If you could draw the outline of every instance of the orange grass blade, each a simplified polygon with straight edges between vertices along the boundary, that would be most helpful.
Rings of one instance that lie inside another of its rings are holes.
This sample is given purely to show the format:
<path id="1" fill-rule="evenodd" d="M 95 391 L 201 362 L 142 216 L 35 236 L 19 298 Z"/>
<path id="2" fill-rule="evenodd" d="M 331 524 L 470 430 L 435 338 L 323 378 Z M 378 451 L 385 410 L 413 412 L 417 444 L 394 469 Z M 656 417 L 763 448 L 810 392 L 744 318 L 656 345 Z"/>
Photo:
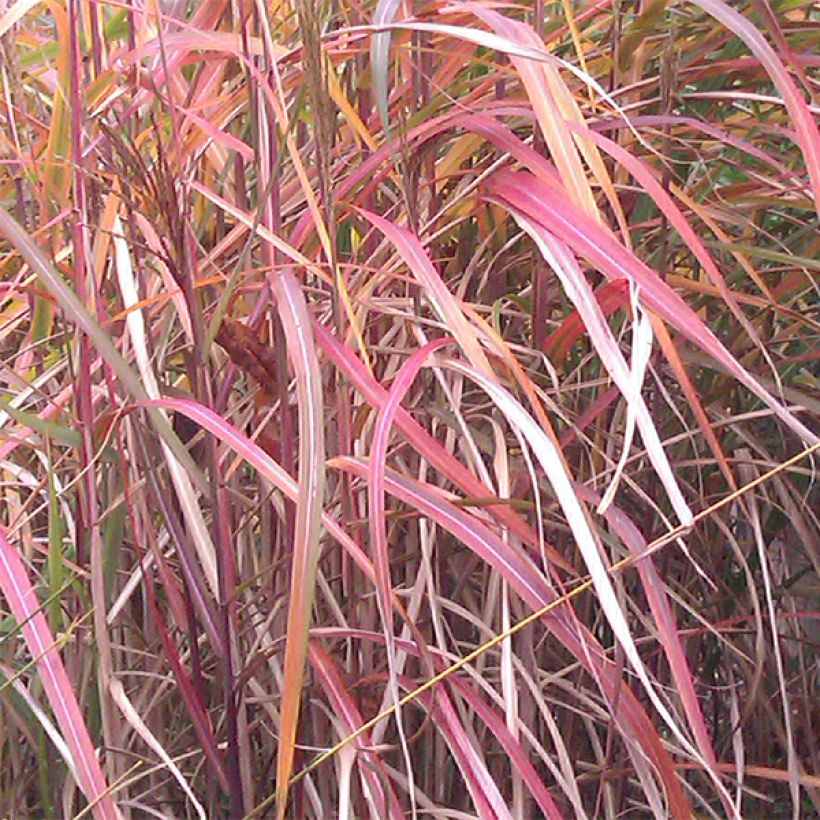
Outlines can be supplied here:
<path id="1" fill-rule="evenodd" d="M 285 817 L 290 779 L 293 769 L 297 732 L 319 555 L 325 474 L 324 428 L 322 394 L 322 376 L 314 345 L 311 320 L 301 287 L 289 269 L 271 275 L 270 280 L 288 347 L 288 356 L 295 374 L 299 424 L 299 497 L 297 501 L 287 625 L 283 691 L 277 765 L 276 803 L 278 818 Z"/>

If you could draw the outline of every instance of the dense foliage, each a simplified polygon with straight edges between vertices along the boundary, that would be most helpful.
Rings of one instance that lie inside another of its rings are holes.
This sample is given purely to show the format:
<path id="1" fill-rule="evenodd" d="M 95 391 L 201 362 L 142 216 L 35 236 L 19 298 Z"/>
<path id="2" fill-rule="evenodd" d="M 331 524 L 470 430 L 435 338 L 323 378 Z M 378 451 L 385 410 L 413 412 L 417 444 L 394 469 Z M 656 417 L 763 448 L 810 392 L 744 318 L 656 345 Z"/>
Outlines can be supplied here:
<path id="1" fill-rule="evenodd" d="M 820 159 L 817 7 L 802 0 L 608 0 L 332 3 L 207 0 L 154 3 L 19 0 L 0 6 L 0 469 L 0 815 L 11 817 L 572 817 L 809 816 L 820 812 L 818 676 L 820 541 L 816 501 Z"/>

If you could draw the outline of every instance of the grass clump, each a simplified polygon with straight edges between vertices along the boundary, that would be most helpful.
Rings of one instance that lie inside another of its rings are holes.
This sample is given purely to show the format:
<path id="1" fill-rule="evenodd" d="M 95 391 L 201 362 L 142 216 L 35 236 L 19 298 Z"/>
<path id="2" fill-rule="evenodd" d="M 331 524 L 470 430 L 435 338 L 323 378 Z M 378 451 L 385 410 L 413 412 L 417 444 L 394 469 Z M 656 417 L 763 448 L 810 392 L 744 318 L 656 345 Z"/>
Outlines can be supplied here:
<path id="1" fill-rule="evenodd" d="M 809 816 L 820 811 L 817 749 L 817 612 L 820 548 L 814 479 L 817 432 L 817 239 L 820 163 L 812 4 L 696 2 L 484 4 L 315 4 L 18 2 L 0 15 L 3 142 L 0 178 L 0 467 L 0 814 L 13 817 L 405 817 Z"/>

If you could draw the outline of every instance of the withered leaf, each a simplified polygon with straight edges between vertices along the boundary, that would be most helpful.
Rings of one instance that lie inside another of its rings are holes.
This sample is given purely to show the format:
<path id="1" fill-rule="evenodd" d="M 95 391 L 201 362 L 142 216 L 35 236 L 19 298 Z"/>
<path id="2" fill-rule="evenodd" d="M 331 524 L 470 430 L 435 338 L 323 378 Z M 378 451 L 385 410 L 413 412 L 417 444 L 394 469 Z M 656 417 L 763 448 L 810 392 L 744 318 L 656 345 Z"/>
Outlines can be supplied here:
<path id="1" fill-rule="evenodd" d="M 274 349 L 260 340 L 256 332 L 237 320 L 225 316 L 216 335 L 216 340 L 225 350 L 233 362 L 241 369 L 257 381 L 267 396 L 273 399 L 276 395 L 276 358 Z"/>

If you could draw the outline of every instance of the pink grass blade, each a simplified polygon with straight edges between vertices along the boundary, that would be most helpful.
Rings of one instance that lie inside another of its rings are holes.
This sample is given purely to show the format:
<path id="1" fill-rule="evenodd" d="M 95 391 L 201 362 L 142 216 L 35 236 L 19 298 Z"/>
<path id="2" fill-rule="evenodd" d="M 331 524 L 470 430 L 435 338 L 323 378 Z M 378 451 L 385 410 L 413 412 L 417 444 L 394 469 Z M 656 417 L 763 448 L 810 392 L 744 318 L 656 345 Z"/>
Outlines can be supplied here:
<path id="1" fill-rule="evenodd" d="M 710 355 L 730 374 L 757 396 L 795 433 L 808 444 L 816 443 L 817 437 L 776 400 L 735 358 L 683 300 L 644 263 L 617 241 L 610 232 L 575 208 L 563 198 L 529 174 L 500 171 L 487 183 L 490 196 L 544 227 L 597 267 L 608 279 L 628 278 L 639 285 L 643 303 Z"/>
<path id="2" fill-rule="evenodd" d="M 612 385 L 607 390 L 602 391 L 575 422 L 572 427 L 564 432 L 559 439 L 559 444 L 562 449 L 566 449 L 582 433 L 612 405 L 621 394 L 619 389 L 616 385 Z"/>
<path id="3" fill-rule="evenodd" d="M 348 733 L 356 731 L 364 722 L 357 706 L 343 681 L 340 673 L 330 654 L 314 639 L 309 642 L 308 654 L 310 662 L 336 714 Z M 378 812 L 377 816 L 397 820 L 405 816 L 379 756 L 368 749 L 372 744 L 369 733 L 364 733 L 354 742 L 359 750 L 358 767 L 363 784 L 370 793 L 369 799 Z"/>
<path id="4" fill-rule="evenodd" d="M 613 157 L 635 177 L 686 243 L 705 270 L 734 316 L 743 327 L 764 355 L 768 356 L 756 330 L 739 306 L 735 297 L 706 247 L 662 185 L 654 177 L 646 165 L 615 142 L 601 135 L 572 123 L 567 123 L 568 127 L 576 133 L 582 133 Z"/>
<path id="5" fill-rule="evenodd" d="M 159 38 L 153 37 L 138 45 L 121 56 L 122 62 L 127 65 L 138 61 L 147 56 L 157 57 L 163 46 L 168 64 L 181 63 L 193 52 L 220 52 L 241 59 L 248 56 L 260 57 L 265 53 L 266 45 L 259 36 L 244 38 L 239 32 L 221 31 L 204 28 L 196 28 L 192 23 L 187 26 L 188 30 L 164 33 L 161 45 Z M 274 54 L 279 57 L 284 57 L 288 51 L 277 43 L 273 43 Z"/>
<path id="6" fill-rule="evenodd" d="M 559 820 L 564 816 L 552 798 L 542 779 L 538 775 L 527 754 L 505 724 L 503 718 L 479 695 L 477 691 L 462 678 L 456 677 L 451 682 L 452 687 L 474 711 L 492 733 L 510 758 L 511 764 L 524 781 L 543 814 L 549 820 Z"/>
<path id="7" fill-rule="evenodd" d="M 693 676 L 682 645 L 663 581 L 655 567 L 652 556 L 636 564 L 658 632 L 661 645 L 667 657 L 676 686 L 676 692 L 683 705 L 689 725 L 702 756 L 709 768 L 711 775 L 716 782 L 720 781 L 714 749 L 698 699 Z M 646 541 L 632 520 L 615 505 L 611 505 L 604 514 L 607 521 L 633 556 L 644 555 L 648 547 Z M 599 494 L 577 483 L 576 492 L 591 503 L 600 504 Z M 723 789 L 719 789 L 727 813 L 731 815 L 733 810 Z"/>
<path id="8" fill-rule="evenodd" d="M 412 764 L 401 716 L 395 657 L 394 633 L 391 603 L 392 583 L 390 572 L 390 558 L 385 521 L 386 515 L 384 493 L 384 472 L 391 429 L 400 404 L 428 357 L 441 348 L 453 342 L 449 338 L 431 341 L 414 353 L 404 362 L 391 387 L 387 401 L 380 410 L 376 421 L 369 463 L 368 492 L 369 527 L 376 573 L 378 602 L 386 640 L 390 687 L 396 709 L 396 723 L 405 759 L 411 802 L 415 804 Z"/>
<path id="9" fill-rule="evenodd" d="M 460 770 L 466 786 L 473 800 L 479 817 L 494 818 L 498 820 L 512 820 L 512 816 L 506 803 L 499 791 L 498 786 L 479 750 L 473 744 L 471 734 L 464 727 L 450 695 L 444 687 L 439 687 L 432 693 L 426 693 L 420 698 L 420 702 L 428 704 L 428 712 L 436 718 L 437 727 L 443 736 Z M 413 688 L 413 682 L 402 675 L 399 681 L 409 690 Z"/>
<path id="10" fill-rule="evenodd" d="M 629 421 L 631 417 L 635 419 L 651 461 L 682 524 L 690 525 L 693 516 L 676 481 L 655 426 L 640 392 L 640 383 L 634 384 L 633 374 L 621 353 L 617 342 L 609 328 L 591 288 L 571 252 L 560 240 L 519 214 L 513 214 L 518 222 L 534 240 L 542 255 L 559 278 L 566 293 L 581 315 L 594 346 L 607 370 L 627 400 Z M 624 457 L 628 453 L 631 436 L 631 425 L 627 423 L 624 447 Z M 643 347 L 633 335 L 633 353 Z M 613 494 L 617 483 L 618 470 L 611 486 Z M 606 504 L 611 498 L 608 491 L 602 503 Z"/>
<path id="11" fill-rule="evenodd" d="M 93 807 L 94 816 L 100 820 L 121 818 L 121 813 L 110 794 L 77 700 L 44 615 L 41 611 L 36 593 L 30 582 L 24 565 L 17 551 L 7 539 L 5 529 L 0 526 L 0 587 L 17 622 L 22 625 L 22 633 L 36 664 L 46 695 L 53 710 L 64 739 L 72 756 L 79 786 Z"/>
<path id="12" fill-rule="evenodd" d="M 224 149 L 234 151 L 247 161 L 251 161 L 254 155 L 252 150 L 247 144 L 224 129 L 219 127 L 206 118 L 199 115 L 192 110 L 180 107 L 180 113 L 182 113 L 206 135 L 209 140 Z"/>
<path id="13" fill-rule="evenodd" d="M 450 453 L 412 418 L 408 412 L 399 407 L 396 414 L 396 425 L 419 452 L 467 495 L 478 498 L 493 498 L 496 494 Z M 326 328 L 316 322 L 315 329 L 317 340 L 331 361 L 354 385 L 374 408 L 380 409 L 388 399 L 387 391 L 375 381 L 363 364 L 352 351 L 342 345 Z M 513 532 L 525 543 L 537 548 L 539 544 L 538 536 L 526 522 L 510 507 L 493 503 L 488 509 L 488 513 Z M 547 557 L 557 566 L 574 574 L 574 567 L 552 547 L 547 546 Z"/>
<path id="14" fill-rule="evenodd" d="M 387 491 L 431 518 L 467 546 L 502 575 L 521 597 L 535 610 L 556 599 L 556 594 L 528 557 L 511 542 L 507 543 L 467 512 L 454 506 L 442 491 L 391 471 L 385 471 L 385 485 Z M 562 607 L 545 615 L 544 621 L 554 634 L 591 674 L 610 701 L 619 693 L 619 717 L 625 724 L 623 730 L 638 741 L 642 748 L 637 752 L 630 748 L 636 768 L 640 768 L 642 754 L 652 761 L 661 774 L 674 816 L 689 817 L 687 804 L 673 770 L 672 764 L 654 728 L 630 689 L 617 680 L 614 667 L 592 636 L 577 624 L 568 607 Z M 358 459 L 343 457 L 334 459 L 332 464 L 362 477 L 367 476 L 368 464 Z"/>
<path id="15" fill-rule="evenodd" d="M 508 153 L 515 159 L 545 183 L 563 191 L 563 184 L 554 164 L 540 154 L 516 135 L 509 127 L 492 116 L 481 114 L 458 115 L 453 118 L 452 127 L 466 128 L 484 137 L 491 142 L 499 149 Z"/>

